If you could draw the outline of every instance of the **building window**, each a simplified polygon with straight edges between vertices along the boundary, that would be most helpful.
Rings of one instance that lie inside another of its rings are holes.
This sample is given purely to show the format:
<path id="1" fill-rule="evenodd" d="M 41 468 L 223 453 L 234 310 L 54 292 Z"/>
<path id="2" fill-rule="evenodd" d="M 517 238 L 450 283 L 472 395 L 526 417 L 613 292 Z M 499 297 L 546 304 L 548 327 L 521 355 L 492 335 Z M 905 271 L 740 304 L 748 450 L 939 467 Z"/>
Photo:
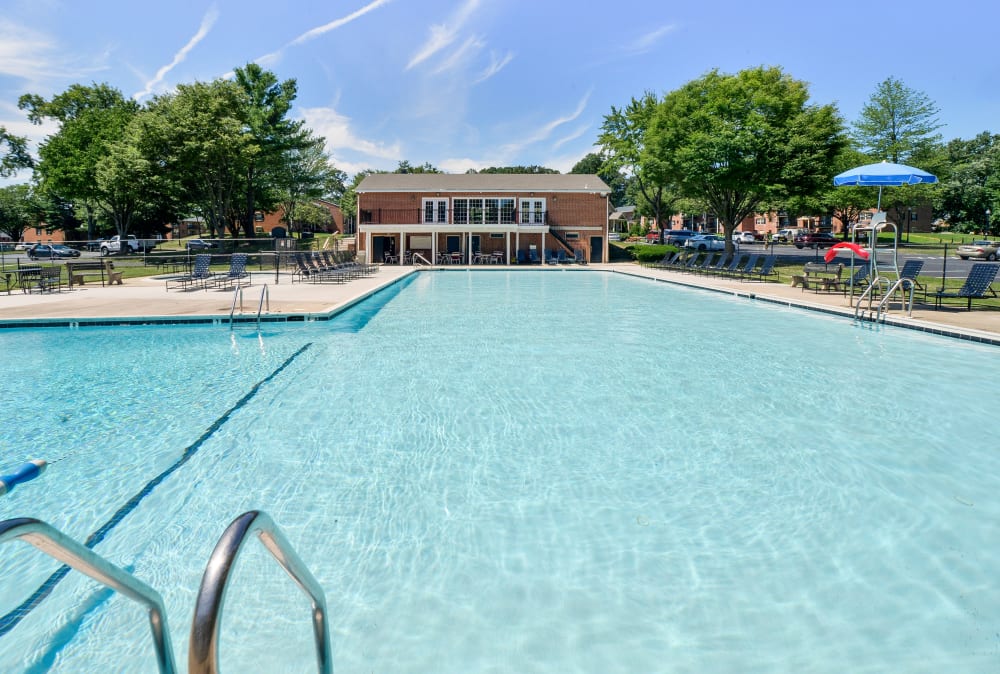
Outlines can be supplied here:
<path id="1" fill-rule="evenodd" d="M 545 206 L 545 199 L 520 199 L 520 224 L 544 224 Z"/>
<path id="2" fill-rule="evenodd" d="M 766 223 L 766 218 L 764 217 L 756 217 L 755 220 L 755 225 L 765 225 Z"/>
<path id="3" fill-rule="evenodd" d="M 574 240 L 579 240 L 579 233 L 577 232 L 566 232 L 565 237 L 567 241 Z"/>
<path id="4" fill-rule="evenodd" d="M 455 199 L 453 202 L 453 211 L 454 223 L 459 224 L 466 224 L 468 221 L 468 199 Z"/>
<path id="5" fill-rule="evenodd" d="M 515 201 L 513 198 L 504 198 L 500 200 L 500 224 L 514 224 Z"/>
<path id="6" fill-rule="evenodd" d="M 490 233 L 490 238 L 493 239 L 502 239 L 504 238 L 504 234 L 502 233 Z"/>
<path id="7" fill-rule="evenodd" d="M 257 222 L 263 222 L 264 220 L 264 216 L 263 212 L 255 211 L 254 216 L 254 220 Z"/>
<path id="8" fill-rule="evenodd" d="M 447 207 L 448 203 L 446 199 L 430 199 L 426 198 L 422 200 L 423 202 L 423 223 L 447 223 Z"/>

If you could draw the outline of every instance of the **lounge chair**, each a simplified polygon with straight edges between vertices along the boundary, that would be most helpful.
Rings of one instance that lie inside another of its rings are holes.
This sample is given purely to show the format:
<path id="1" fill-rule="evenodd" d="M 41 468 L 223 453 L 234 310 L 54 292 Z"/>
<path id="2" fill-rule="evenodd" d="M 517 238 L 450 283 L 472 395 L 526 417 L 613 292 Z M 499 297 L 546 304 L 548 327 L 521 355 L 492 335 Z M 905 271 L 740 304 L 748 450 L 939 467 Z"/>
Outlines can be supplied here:
<path id="1" fill-rule="evenodd" d="M 716 273 L 725 274 L 736 274 L 748 256 L 748 254 L 735 254 L 727 267 L 721 269 Z"/>
<path id="2" fill-rule="evenodd" d="M 554 265 L 558 264 L 558 260 L 553 250 L 549 249 L 545 249 L 545 260 L 547 264 Z"/>
<path id="3" fill-rule="evenodd" d="M 558 263 L 562 264 L 566 264 L 570 262 L 568 258 L 565 250 L 560 249 L 557 254 L 557 259 Z"/>
<path id="4" fill-rule="evenodd" d="M 731 258 L 727 257 L 724 252 L 714 265 L 704 270 L 707 273 L 722 273 L 727 268 L 731 261 Z"/>
<path id="5" fill-rule="evenodd" d="M 743 265 L 738 267 L 733 274 L 739 276 L 741 280 L 744 277 L 753 273 L 758 261 L 762 255 L 758 254 L 750 254 L 749 257 Z"/>
<path id="6" fill-rule="evenodd" d="M 707 252 L 701 263 L 692 268 L 692 271 L 696 273 L 707 273 L 714 266 L 716 262 L 725 253 L 719 253 Z"/>
<path id="7" fill-rule="evenodd" d="M 574 259 L 575 263 L 583 265 L 587 264 L 583 249 L 574 249 Z"/>
<path id="8" fill-rule="evenodd" d="M 537 251 L 533 246 L 529 251 L 529 257 L 530 263 L 535 264 L 539 264 L 540 260 L 538 256 Z"/>
<path id="9" fill-rule="evenodd" d="M 945 292 L 941 290 L 935 292 L 935 310 L 941 306 L 943 298 L 967 298 L 967 310 L 971 310 L 972 299 L 982 299 L 988 297 L 997 297 L 996 292 L 990 287 L 998 272 L 998 265 L 986 263 L 976 263 L 972 267 L 962 287 L 956 292 Z"/>
<path id="10" fill-rule="evenodd" d="M 651 266 L 658 268 L 666 268 L 675 265 L 683 253 L 682 251 L 678 250 L 672 254 L 668 253 L 660 260 L 651 264 Z"/>
<path id="11" fill-rule="evenodd" d="M 211 254 L 199 254 L 195 256 L 195 262 L 194 267 L 191 273 L 187 275 L 166 280 L 166 290 L 173 288 L 184 290 L 201 287 L 207 290 L 207 284 L 209 280 L 213 275 L 209 268 L 211 263 Z"/>
<path id="12" fill-rule="evenodd" d="M 744 278 L 751 278 L 755 277 L 763 282 L 767 276 L 774 275 L 776 279 L 779 278 L 778 272 L 774 269 L 777 259 L 776 255 L 771 254 L 765 256 L 759 269 L 748 272 L 741 276 L 741 280 Z"/>
<path id="13" fill-rule="evenodd" d="M 924 261 L 911 259 L 906 261 L 899 275 L 900 279 L 905 278 L 909 279 L 913 284 L 914 289 L 926 292 L 926 288 L 918 281 L 917 277 L 923 266 Z"/>
<path id="14" fill-rule="evenodd" d="M 516 250 L 516 256 L 517 264 L 522 265 L 527 263 L 526 255 L 524 250 Z"/>
<path id="15" fill-rule="evenodd" d="M 865 288 L 869 285 L 870 265 L 866 263 L 856 268 L 854 273 L 851 278 L 842 283 L 842 288 L 845 295 L 852 290 L 856 291 L 860 288 Z"/>
<path id="16" fill-rule="evenodd" d="M 237 287 L 245 287 L 251 285 L 251 274 L 246 270 L 247 254 L 243 253 L 237 253 L 232 256 L 230 262 L 230 268 L 226 274 L 213 276 L 210 280 L 215 288 L 224 289 L 231 289 Z"/>

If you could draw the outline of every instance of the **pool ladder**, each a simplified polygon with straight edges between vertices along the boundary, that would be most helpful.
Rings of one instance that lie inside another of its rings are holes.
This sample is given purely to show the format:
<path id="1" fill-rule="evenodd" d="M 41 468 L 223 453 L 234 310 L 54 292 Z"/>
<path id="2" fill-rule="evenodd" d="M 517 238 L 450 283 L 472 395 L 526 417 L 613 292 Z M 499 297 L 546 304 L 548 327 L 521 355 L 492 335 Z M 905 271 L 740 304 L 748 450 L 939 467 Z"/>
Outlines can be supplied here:
<path id="1" fill-rule="evenodd" d="M 280 530 L 267 514 L 261 511 L 248 511 L 234 520 L 220 538 L 207 564 L 196 601 L 190 635 L 188 670 L 189 674 L 216 674 L 219 669 L 219 643 L 222 612 L 230 574 L 247 540 L 255 533 L 281 567 L 311 599 L 313 631 L 320 674 L 333 674 L 332 652 L 324 591 Z M 16 539 L 27 542 L 43 552 L 141 604 L 147 609 L 154 642 L 158 669 L 163 674 L 177 673 L 162 597 L 154 589 L 83 545 L 45 523 L 33 518 L 16 518 L 0 522 L 0 544 Z"/>
<path id="2" fill-rule="evenodd" d="M 267 312 L 270 312 L 269 299 L 269 290 L 266 283 L 262 288 L 256 316 L 256 325 L 259 330 L 261 315 L 266 303 Z M 237 300 L 239 300 L 239 306 L 241 314 L 243 313 L 243 286 L 237 286 L 233 296 L 229 318 L 229 323 L 231 330 L 234 322 L 234 315 L 236 308 Z"/>
<path id="3" fill-rule="evenodd" d="M 903 291 L 903 296 L 900 308 L 906 308 L 908 316 L 912 316 L 913 297 L 915 284 L 913 279 L 905 277 L 899 278 L 893 282 L 887 278 L 876 276 L 865 291 L 859 297 L 855 309 L 855 319 L 867 319 L 873 322 L 884 322 L 889 303 L 897 291 Z M 875 291 L 884 287 L 885 289 L 878 304 L 874 305 L 874 295 Z M 863 301 L 867 298 L 868 307 L 862 307 Z"/>

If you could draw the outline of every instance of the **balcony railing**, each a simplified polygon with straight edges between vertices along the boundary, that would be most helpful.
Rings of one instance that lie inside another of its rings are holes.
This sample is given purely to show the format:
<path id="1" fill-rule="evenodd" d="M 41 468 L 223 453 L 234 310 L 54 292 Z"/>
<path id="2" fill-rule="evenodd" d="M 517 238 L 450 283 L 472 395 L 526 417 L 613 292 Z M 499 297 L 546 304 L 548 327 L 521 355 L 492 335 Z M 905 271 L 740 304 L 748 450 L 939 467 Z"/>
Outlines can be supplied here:
<path id="1" fill-rule="evenodd" d="M 425 211 L 419 208 L 407 209 L 381 209 L 361 210 L 359 224 L 364 225 L 380 224 L 385 225 L 421 224 L 434 225 L 468 225 L 477 226 L 500 225 L 539 226 L 555 224 L 548 211 L 522 211 L 516 210 L 511 213 L 486 213 L 477 217 L 473 214 L 469 217 L 464 217 L 460 214 L 457 220 L 453 211 L 449 211 L 443 217 L 436 213 L 433 219 L 425 217 Z"/>

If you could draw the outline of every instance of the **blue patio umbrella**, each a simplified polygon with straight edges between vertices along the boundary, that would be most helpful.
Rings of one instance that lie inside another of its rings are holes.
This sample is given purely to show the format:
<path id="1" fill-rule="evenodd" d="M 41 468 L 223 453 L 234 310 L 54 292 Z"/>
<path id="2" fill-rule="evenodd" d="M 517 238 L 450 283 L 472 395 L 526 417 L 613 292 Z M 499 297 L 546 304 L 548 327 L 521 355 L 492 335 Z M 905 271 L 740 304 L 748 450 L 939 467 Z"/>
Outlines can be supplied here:
<path id="1" fill-rule="evenodd" d="M 913 185 L 923 183 L 932 184 L 938 181 L 937 177 L 923 170 L 910 166 L 883 161 L 850 169 L 834 177 L 834 186 L 879 186 L 878 204 L 877 208 L 880 210 L 882 187 L 891 186 Z"/>

